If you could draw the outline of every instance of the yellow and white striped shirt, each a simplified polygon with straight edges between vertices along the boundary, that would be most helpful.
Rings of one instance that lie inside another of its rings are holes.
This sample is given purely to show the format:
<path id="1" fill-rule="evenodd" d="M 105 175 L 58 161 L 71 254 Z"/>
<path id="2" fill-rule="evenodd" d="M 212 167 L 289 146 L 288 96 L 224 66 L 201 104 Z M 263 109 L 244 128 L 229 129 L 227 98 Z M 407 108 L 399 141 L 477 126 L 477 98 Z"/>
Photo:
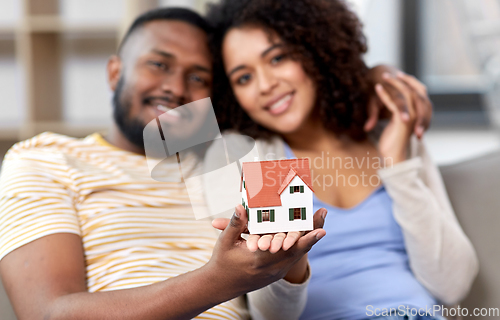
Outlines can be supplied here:
<path id="1" fill-rule="evenodd" d="M 195 220 L 176 159 L 164 162 L 167 181 L 161 182 L 152 179 L 147 166 L 146 157 L 119 149 L 109 144 L 97 133 L 82 139 L 73 138 L 51 133 L 45 133 L 11 147 L 5 158 L 0 178 L 0 260 L 10 252 L 38 238 L 55 233 L 74 233 L 82 237 L 86 261 L 88 292 L 95 292 L 131 288 L 150 284 L 174 277 L 200 267 L 209 261 L 218 233 L 207 220 Z M 198 316 L 197 319 L 236 319 L 249 318 L 242 297 L 219 305 Z"/>

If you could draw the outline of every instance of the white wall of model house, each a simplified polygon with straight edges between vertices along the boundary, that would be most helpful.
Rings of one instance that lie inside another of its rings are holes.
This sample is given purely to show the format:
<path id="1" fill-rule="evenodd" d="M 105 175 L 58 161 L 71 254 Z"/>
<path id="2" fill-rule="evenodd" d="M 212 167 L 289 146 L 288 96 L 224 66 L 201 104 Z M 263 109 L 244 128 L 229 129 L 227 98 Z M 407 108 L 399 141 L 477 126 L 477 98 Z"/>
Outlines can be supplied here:
<path id="1" fill-rule="evenodd" d="M 273 233 L 278 232 L 302 231 L 311 230 L 313 229 L 313 195 L 312 191 L 303 181 L 299 176 L 295 176 L 292 181 L 281 194 L 281 200 L 282 206 L 248 208 L 249 210 L 249 214 L 248 228 L 251 234 Z M 306 208 L 306 220 L 296 219 L 292 221 L 289 220 L 289 208 Z M 270 210 L 275 209 L 275 222 L 266 221 L 258 222 L 258 210 Z M 304 193 L 296 192 L 292 194 L 290 192 L 290 186 L 304 186 Z M 245 204 L 248 205 L 248 202 L 246 190 L 242 188 L 242 197 Z"/>

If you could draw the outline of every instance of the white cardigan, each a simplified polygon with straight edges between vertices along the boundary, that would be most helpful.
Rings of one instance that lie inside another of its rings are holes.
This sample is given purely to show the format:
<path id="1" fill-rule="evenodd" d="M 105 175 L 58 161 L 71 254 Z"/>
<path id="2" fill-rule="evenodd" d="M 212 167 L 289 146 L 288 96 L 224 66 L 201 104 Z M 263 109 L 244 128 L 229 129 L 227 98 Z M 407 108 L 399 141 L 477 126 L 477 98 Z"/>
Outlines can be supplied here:
<path id="1" fill-rule="evenodd" d="M 431 294 L 444 304 L 451 305 L 457 303 L 466 296 L 478 272 L 478 260 L 472 245 L 460 226 L 448 198 L 440 173 L 430 158 L 422 141 L 413 136 L 410 145 L 410 156 L 408 160 L 378 171 L 380 177 L 389 195 L 393 201 L 393 215 L 402 230 L 411 268 L 417 280 L 428 289 Z M 283 279 L 264 288 L 248 294 L 249 309 L 254 319 L 291 319 L 298 318 L 305 305 L 307 280 L 303 285 L 291 285 Z M 278 136 L 268 141 L 257 141 L 256 145 L 261 160 L 285 159 L 284 143 Z M 206 185 L 206 196 L 210 198 L 210 188 Z M 275 308 L 286 304 L 287 308 Z"/>

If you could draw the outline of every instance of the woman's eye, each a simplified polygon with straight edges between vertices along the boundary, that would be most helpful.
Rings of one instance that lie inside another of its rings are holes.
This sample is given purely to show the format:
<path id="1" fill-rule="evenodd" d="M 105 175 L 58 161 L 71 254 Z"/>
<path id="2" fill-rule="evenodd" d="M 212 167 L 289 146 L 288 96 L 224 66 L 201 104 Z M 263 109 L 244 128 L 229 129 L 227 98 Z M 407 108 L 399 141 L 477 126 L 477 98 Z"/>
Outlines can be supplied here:
<path id="1" fill-rule="evenodd" d="M 285 55 L 282 54 L 278 55 L 272 58 L 271 60 L 271 64 L 275 65 L 276 64 L 280 62 L 282 59 L 283 61 L 284 56 Z"/>
<path id="2" fill-rule="evenodd" d="M 251 78 L 249 74 L 245 74 L 236 79 L 237 84 L 242 85 L 246 84 L 250 79 Z"/>

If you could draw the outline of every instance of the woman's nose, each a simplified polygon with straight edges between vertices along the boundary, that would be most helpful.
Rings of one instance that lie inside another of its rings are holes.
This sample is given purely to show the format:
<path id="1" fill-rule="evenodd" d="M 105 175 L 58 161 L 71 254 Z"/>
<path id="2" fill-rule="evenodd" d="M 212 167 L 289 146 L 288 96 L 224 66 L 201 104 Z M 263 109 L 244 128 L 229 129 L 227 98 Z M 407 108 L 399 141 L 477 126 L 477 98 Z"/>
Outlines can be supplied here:
<path id="1" fill-rule="evenodd" d="M 278 82 L 277 78 L 275 76 L 271 71 L 267 70 L 261 70 L 258 74 L 258 78 L 259 86 L 261 94 L 267 94 L 271 92 L 277 86 Z"/>

